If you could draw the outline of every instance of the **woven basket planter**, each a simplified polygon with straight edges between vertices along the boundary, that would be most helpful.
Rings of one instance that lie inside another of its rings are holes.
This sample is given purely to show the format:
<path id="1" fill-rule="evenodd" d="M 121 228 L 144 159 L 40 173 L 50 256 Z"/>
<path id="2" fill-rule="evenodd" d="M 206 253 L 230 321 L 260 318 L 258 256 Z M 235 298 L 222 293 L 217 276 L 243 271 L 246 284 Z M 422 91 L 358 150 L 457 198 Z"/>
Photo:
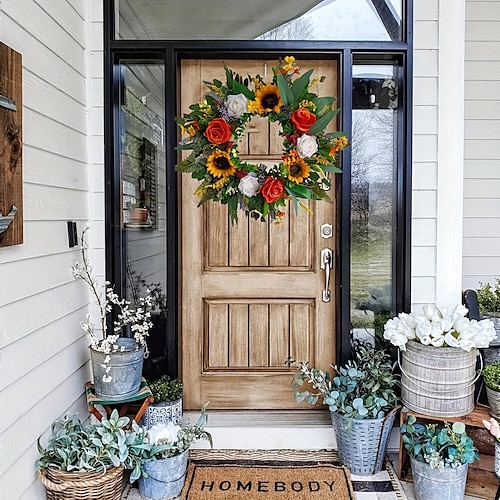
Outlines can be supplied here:
<path id="1" fill-rule="evenodd" d="M 50 467 L 38 473 L 38 479 L 46 486 L 47 500 L 121 500 L 123 485 L 123 467 L 111 467 L 103 471 L 91 472 L 66 472 Z"/>

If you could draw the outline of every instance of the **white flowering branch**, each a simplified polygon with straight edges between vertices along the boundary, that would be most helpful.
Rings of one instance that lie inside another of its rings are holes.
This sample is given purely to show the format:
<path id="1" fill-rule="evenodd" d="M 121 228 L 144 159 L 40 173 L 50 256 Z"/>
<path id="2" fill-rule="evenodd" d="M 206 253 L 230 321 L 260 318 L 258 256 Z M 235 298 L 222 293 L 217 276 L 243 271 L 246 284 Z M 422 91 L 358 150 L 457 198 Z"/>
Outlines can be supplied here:
<path id="1" fill-rule="evenodd" d="M 82 265 L 78 262 L 71 266 L 73 276 L 86 282 L 89 287 L 99 309 L 102 338 L 97 338 L 95 325 L 91 320 L 91 314 L 87 313 L 87 321 L 79 323 L 81 327 L 90 337 L 92 348 L 107 354 L 125 349 L 117 345 L 117 339 L 121 337 L 125 329 L 130 328 L 138 347 L 147 349 L 146 338 L 152 325 L 150 318 L 153 304 L 149 289 L 145 290 L 148 294 L 144 297 L 140 297 L 135 305 L 129 301 L 118 296 L 110 282 L 106 281 L 102 292 L 93 273 L 93 269 L 87 255 L 87 248 L 85 240 L 86 229 L 82 232 L 81 245 Z M 107 335 L 106 316 L 114 310 L 116 314 L 113 325 L 113 335 Z"/>

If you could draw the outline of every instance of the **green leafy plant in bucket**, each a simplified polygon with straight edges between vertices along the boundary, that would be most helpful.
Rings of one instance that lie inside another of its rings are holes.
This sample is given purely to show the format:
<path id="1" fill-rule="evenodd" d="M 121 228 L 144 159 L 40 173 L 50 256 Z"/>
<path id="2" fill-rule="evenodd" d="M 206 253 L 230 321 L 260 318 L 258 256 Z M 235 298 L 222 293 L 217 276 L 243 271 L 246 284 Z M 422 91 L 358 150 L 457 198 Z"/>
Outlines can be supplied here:
<path id="1" fill-rule="evenodd" d="M 354 341 L 353 346 L 354 358 L 341 367 L 332 365 L 333 373 L 310 367 L 309 362 L 298 362 L 292 359 L 287 360 L 288 364 L 298 366 L 298 370 L 294 375 L 292 383 L 296 401 L 315 404 L 319 401 L 328 406 L 329 410 L 352 419 L 373 419 L 382 418 L 398 404 L 398 399 L 396 391 L 399 381 L 394 372 L 395 367 L 386 351 L 376 349 L 366 342 Z"/>
<path id="2" fill-rule="evenodd" d="M 493 390 L 500 391 L 500 361 L 495 361 L 487 365 L 486 365 L 482 372 L 484 382 L 486 386 Z"/>
<path id="3" fill-rule="evenodd" d="M 498 317 L 500 316 L 500 279 L 496 278 L 494 286 L 489 283 L 480 283 L 480 288 L 476 290 L 478 301 L 480 315 L 485 317 L 489 316 Z"/>
<path id="4" fill-rule="evenodd" d="M 456 468 L 464 464 L 469 464 L 479 459 L 478 451 L 471 438 L 467 435 L 465 423 L 456 422 L 451 425 L 447 422 L 443 425 L 429 423 L 425 424 L 418 423 L 415 415 L 409 415 L 406 424 L 401 425 L 400 431 L 403 443 L 409 454 L 419 462 L 426 463 L 432 468 L 442 469 L 446 467 Z"/>

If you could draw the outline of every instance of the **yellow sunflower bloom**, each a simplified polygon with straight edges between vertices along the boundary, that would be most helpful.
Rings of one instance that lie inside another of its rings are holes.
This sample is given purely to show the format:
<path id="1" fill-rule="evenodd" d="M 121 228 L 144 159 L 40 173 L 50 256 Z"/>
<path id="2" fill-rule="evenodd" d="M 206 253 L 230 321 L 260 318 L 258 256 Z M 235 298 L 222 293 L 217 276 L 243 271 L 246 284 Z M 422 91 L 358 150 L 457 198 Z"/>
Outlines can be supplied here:
<path id="1" fill-rule="evenodd" d="M 283 105 L 279 91 L 277 86 L 273 84 L 267 84 L 258 88 L 255 93 L 255 100 L 249 103 L 249 110 L 255 109 L 260 115 L 268 112 L 274 112 L 279 113 L 281 106 Z"/>
<path id="2" fill-rule="evenodd" d="M 310 168 L 304 159 L 300 158 L 295 150 L 292 150 L 284 159 L 284 163 L 288 171 L 288 178 L 289 180 L 298 184 L 303 182 L 310 174 Z"/>
<path id="3" fill-rule="evenodd" d="M 228 152 L 216 150 L 208 157 L 207 162 L 207 171 L 215 177 L 227 177 L 235 174 L 236 169 L 235 166 L 231 160 Z"/>

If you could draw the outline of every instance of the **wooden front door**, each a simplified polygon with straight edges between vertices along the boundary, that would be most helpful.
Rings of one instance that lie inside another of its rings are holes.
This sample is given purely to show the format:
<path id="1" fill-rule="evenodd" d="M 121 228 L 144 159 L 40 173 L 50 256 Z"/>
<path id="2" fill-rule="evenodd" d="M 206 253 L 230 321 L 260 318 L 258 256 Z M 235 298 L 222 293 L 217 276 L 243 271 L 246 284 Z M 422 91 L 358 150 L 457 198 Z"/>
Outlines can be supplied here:
<path id="1" fill-rule="evenodd" d="M 289 355 L 325 369 L 336 360 L 335 331 L 335 315 L 337 302 L 336 277 L 337 247 L 335 182 L 330 192 L 335 203 L 310 202 L 311 216 L 302 208 L 297 214 L 290 205 L 281 226 L 248 219 L 241 210 L 238 225 L 231 225 L 225 206 L 209 202 L 198 208 L 199 199 L 193 194 L 198 183 L 183 173 L 180 177 L 180 324 L 181 374 L 184 384 L 184 407 L 193 410 L 210 400 L 210 409 L 298 409 L 291 386 L 293 370 L 284 364 Z M 253 163 L 278 163 L 282 152 L 282 140 L 265 119 L 257 117 L 248 125 L 239 152 Z M 215 78 L 226 81 L 221 60 L 185 60 L 182 64 L 180 89 L 182 113 L 187 112 L 190 104 L 200 101 L 207 91 L 203 82 Z M 314 68 L 313 78 L 325 75 L 327 80 L 311 90 L 321 96 L 338 95 L 336 61 L 309 61 L 298 61 L 302 71 Z M 271 67 L 277 63 L 271 60 L 230 60 L 227 65 L 242 76 L 259 74 L 271 82 Z M 322 301 L 327 274 L 320 266 L 321 251 L 324 247 L 332 249 L 334 256 L 334 268 L 330 276 L 331 302 Z M 333 224 L 333 237 L 322 238 L 321 224 Z"/>

